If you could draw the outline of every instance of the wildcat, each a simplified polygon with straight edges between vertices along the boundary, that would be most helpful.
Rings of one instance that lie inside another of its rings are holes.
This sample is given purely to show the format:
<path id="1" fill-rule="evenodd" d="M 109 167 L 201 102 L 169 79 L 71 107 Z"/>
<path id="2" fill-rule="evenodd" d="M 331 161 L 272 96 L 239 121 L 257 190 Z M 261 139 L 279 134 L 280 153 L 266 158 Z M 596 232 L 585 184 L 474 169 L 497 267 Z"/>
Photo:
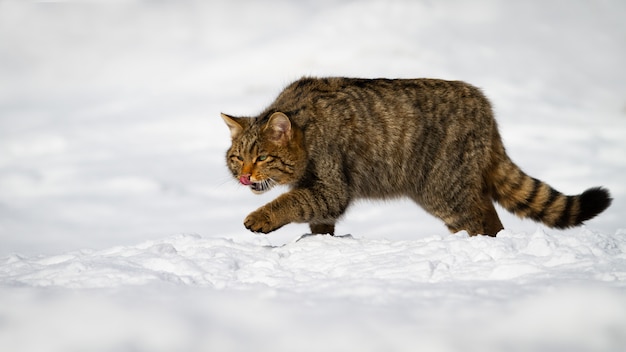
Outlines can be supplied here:
<path id="1" fill-rule="evenodd" d="M 377 199 L 408 197 L 445 223 L 451 232 L 466 230 L 471 236 L 481 234 L 495 236 L 503 227 L 494 207 L 493 200 L 518 216 L 541 222 L 548 226 L 561 229 L 576 226 L 605 210 L 612 201 L 607 190 L 599 187 L 589 189 L 579 195 L 564 195 L 545 183 L 524 173 L 506 154 L 489 101 L 480 90 L 464 82 L 429 79 L 392 79 L 314 78 L 304 77 L 290 84 L 264 112 L 253 118 L 221 115 L 230 130 L 232 144 L 226 155 L 228 167 L 233 176 L 255 193 L 262 193 L 279 184 L 288 185 L 290 190 L 247 216 L 244 221 L 245 227 L 254 232 L 269 233 L 291 222 L 308 223 L 313 234 L 333 234 L 335 224 L 353 200 L 364 198 Z"/>

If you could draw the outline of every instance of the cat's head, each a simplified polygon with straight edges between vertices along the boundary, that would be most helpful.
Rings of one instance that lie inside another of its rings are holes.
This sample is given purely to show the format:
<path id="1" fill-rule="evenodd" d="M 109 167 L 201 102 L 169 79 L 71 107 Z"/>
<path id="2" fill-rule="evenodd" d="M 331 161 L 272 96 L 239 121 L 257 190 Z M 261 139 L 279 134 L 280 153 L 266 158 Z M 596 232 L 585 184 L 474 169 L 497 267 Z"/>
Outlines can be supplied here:
<path id="1" fill-rule="evenodd" d="M 224 114 L 220 114 L 230 130 L 232 143 L 226 155 L 228 167 L 232 174 L 241 184 L 249 187 L 255 193 L 259 194 L 267 191 L 277 184 L 291 184 L 299 180 L 304 172 L 306 164 L 306 153 L 302 144 L 303 140 L 302 133 L 289 119 L 284 113 L 277 112 L 265 119 L 234 117 Z"/>

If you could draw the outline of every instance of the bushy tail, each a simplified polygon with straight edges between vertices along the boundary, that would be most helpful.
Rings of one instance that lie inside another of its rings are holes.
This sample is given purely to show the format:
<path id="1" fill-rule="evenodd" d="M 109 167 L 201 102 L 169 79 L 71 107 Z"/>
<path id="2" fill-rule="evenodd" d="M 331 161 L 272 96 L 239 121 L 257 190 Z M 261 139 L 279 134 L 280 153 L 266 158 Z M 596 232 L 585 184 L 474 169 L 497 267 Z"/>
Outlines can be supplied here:
<path id="1" fill-rule="evenodd" d="M 594 217 L 606 209 L 611 203 L 612 199 L 607 189 L 599 187 L 589 189 L 578 195 L 564 195 L 545 183 L 526 174 L 507 157 L 496 166 L 489 177 L 492 188 L 492 197 L 506 209 L 520 217 L 532 219 L 541 222 L 550 227 L 563 229 L 580 225 L 585 221 Z"/>

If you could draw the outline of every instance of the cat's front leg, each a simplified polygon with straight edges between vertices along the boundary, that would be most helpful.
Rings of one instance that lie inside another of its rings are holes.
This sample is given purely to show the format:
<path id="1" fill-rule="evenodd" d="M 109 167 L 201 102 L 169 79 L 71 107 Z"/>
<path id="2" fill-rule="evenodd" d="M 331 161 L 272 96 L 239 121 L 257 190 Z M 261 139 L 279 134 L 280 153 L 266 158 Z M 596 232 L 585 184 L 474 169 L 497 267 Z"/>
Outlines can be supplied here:
<path id="1" fill-rule="evenodd" d="M 335 226 L 334 223 L 310 223 L 310 229 L 312 234 L 328 234 L 334 236 L 334 230 Z"/>
<path id="2" fill-rule="evenodd" d="M 244 222 L 244 226 L 249 230 L 253 232 L 262 233 L 266 234 L 275 230 L 286 224 L 280 224 L 277 220 L 267 208 L 268 205 L 262 207 L 251 213 L 245 218 Z"/>
<path id="3" fill-rule="evenodd" d="M 271 232 L 289 223 L 298 223 L 325 224 L 320 226 L 314 225 L 310 228 L 316 233 L 334 233 L 334 220 L 340 217 L 348 206 L 348 197 L 343 197 L 341 192 L 320 187 L 312 189 L 298 189 L 287 192 L 271 202 L 265 205 L 248 215 L 244 221 L 245 227 L 254 232 L 267 233 Z"/>
<path id="4" fill-rule="evenodd" d="M 285 196 L 289 193 L 283 195 L 271 202 L 261 207 L 248 215 L 244 221 L 244 226 L 252 232 L 263 233 L 267 234 L 291 222 L 298 222 L 298 220 L 293 214 L 293 207 L 288 203 L 293 203 L 293 201 L 289 202 L 285 199 L 293 199 L 293 196 Z"/>

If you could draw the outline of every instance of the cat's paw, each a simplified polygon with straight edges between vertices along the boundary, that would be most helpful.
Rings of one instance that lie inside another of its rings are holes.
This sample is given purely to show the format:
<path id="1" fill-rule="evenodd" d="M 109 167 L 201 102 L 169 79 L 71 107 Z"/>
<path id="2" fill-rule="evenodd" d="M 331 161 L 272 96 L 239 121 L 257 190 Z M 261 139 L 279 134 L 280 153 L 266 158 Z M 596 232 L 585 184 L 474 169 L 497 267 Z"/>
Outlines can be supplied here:
<path id="1" fill-rule="evenodd" d="M 262 233 L 266 234 L 277 229 L 281 225 L 276 225 L 272 218 L 271 214 L 263 209 L 258 209 L 247 216 L 244 222 L 246 228 L 253 232 Z"/>

